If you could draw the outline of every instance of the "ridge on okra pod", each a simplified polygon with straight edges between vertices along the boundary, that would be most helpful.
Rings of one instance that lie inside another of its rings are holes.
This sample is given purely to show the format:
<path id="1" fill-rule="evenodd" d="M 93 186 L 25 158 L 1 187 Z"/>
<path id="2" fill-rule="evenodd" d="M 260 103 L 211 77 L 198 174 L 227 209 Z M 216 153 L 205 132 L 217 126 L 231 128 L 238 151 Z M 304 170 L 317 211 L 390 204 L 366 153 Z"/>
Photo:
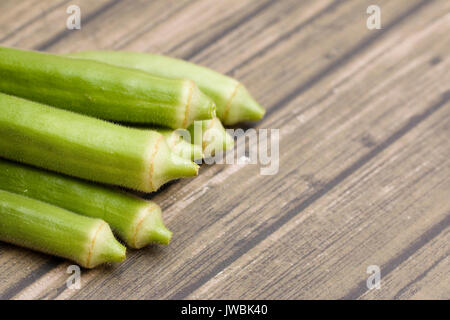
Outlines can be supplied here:
<path id="1" fill-rule="evenodd" d="M 193 121 L 212 119 L 215 115 L 215 105 L 213 101 L 200 91 L 192 80 L 162 78 L 137 70 L 84 59 L 80 59 L 45 53 L 0 47 L 0 92 L 2 92 L 56 107 L 69 110 L 107 120 L 136 123 L 144 123 L 164 126 L 172 128 L 187 128 Z"/>
<path id="2" fill-rule="evenodd" d="M 40 201 L 20 195 L 0 190 L 0 240 L 10 243 L 72 260 L 86 268 L 92 268 L 100 264 L 110 262 L 122 262 L 125 258 L 126 249 L 114 237 L 108 224 L 104 220 L 86 217 Z"/>
<path id="3" fill-rule="evenodd" d="M 163 77 L 174 79 L 190 79 L 194 81 L 204 93 L 208 95 L 215 103 L 217 116 L 225 125 L 231 125 L 245 121 L 258 121 L 264 116 L 265 111 L 255 100 L 246 89 L 243 84 L 232 78 L 221 74 L 211 69 L 204 67 L 182 60 L 154 54 L 130 52 L 110 51 L 82 51 L 84 52 L 72 53 L 69 56 L 80 58 L 90 59 L 120 66 L 136 69 L 147 72 L 153 75 Z"/>
<path id="4" fill-rule="evenodd" d="M 92 181 L 122 186 L 145 192 L 151 192 L 156 190 L 163 184 L 171 180 L 183 177 L 195 176 L 198 172 L 198 165 L 189 160 L 180 157 L 171 152 L 162 135 L 154 131 L 129 128 L 79 114 L 0 93 L 0 156 L 13 160 Z"/>
<path id="5" fill-rule="evenodd" d="M 63 175 L 5 160 L 0 159 L 0 189 L 42 201 L 82 215 L 105 220 L 119 237 L 130 247 L 138 249 L 143 247 L 152 242 L 163 244 L 169 244 L 172 234 L 163 224 L 160 207 L 156 203 L 144 200 L 125 192 Z"/>

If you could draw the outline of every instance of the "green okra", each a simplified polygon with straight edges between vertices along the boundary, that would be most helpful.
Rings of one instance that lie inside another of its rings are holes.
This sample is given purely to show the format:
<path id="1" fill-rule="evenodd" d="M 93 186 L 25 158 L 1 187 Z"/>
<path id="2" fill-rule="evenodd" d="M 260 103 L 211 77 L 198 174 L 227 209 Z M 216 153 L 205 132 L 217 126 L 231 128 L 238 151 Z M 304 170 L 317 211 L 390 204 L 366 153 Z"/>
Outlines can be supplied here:
<path id="1" fill-rule="evenodd" d="M 109 224 L 115 233 L 129 246 L 133 248 L 141 248 L 152 242 L 169 244 L 172 234 L 163 224 L 160 207 L 156 203 L 144 200 L 119 190 L 114 190 L 101 185 L 90 183 L 67 176 L 54 173 L 40 169 L 0 159 L 0 189 L 39 200 L 85 216 L 102 219 Z"/>
<path id="2" fill-rule="evenodd" d="M 0 190 L 0 240 L 46 253 L 69 259 L 86 268 L 92 268 L 100 264 L 108 262 L 119 262 L 124 260 L 126 249 L 114 237 L 108 224 L 103 220 L 86 217 L 40 201 L 20 195 Z"/>
<path id="3" fill-rule="evenodd" d="M 164 183 L 176 178 L 194 176 L 198 171 L 198 166 L 194 163 L 178 156 L 171 152 L 163 136 L 154 131 L 129 128 L 72 112 L 55 108 L 4 94 L 0 94 L 0 156 L 65 174 L 93 181 L 123 186 L 145 192 L 151 192 L 156 190 Z"/>
<path id="4" fill-rule="evenodd" d="M 149 123 L 174 128 L 186 128 L 195 120 L 206 120 L 215 117 L 215 107 L 214 102 L 199 90 L 193 81 L 189 80 L 160 78 L 138 70 L 130 69 L 99 62 L 31 51 L 0 47 L 0 91 L 6 93 L 42 103 L 108 120 L 138 123 Z"/>
<path id="5" fill-rule="evenodd" d="M 163 128 L 150 128 L 160 133 L 165 137 L 168 144 L 172 151 L 183 158 L 194 160 L 199 160 L 206 156 L 207 157 L 213 156 L 217 153 L 231 149 L 234 145 L 234 140 L 226 131 L 218 117 L 211 120 L 196 121 L 186 129 L 179 129 L 175 130 Z"/>
<path id="6" fill-rule="evenodd" d="M 75 57 L 95 60 L 108 63 L 115 65 L 141 70 L 157 76 L 175 79 L 182 79 L 184 78 L 193 80 L 203 92 L 207 94 L 215 102 L 217 115 L 225 125 L 232 125 L 244 121 L 256 121 L 261 119 L 266 111 L 255 101 L 243 85 L 235 79 L 221 74 L 208 68 L 196 65 L 185 61 L 164 56 L 143 53 L 127 52 L 99 51 L 85 51 L 70 55 Z"/>
<path id="7" fill-rule="evenodd" d="M 195 121 L 188 129 L 193 143 L 202 147 L 203 152 L 206 157 L 210 157 L 215 155 L 217 153 L 225 151 L 231 149 L 234 145 L 234 139 L 226 131 L 221 122 L 218 118 L 215 118 L 211 120 Z"/>
<path id="8" fill-rule="evenodd" d="M 184 129 L 177 129 L 177 130 L 161 128 L 152 128 L 156 131 L 163 135 L 166 139 L 166 141 L 169 146 L 174 153 L 186 159 L 191 159 L 192 161 L 202 159 L 203 155 L 202 147 L 200 145 L 196 145 L 184 139 L 182 134 L 184 133 L 179 131 Z M 190 131 L 185 131 L 188 133 Z"/>

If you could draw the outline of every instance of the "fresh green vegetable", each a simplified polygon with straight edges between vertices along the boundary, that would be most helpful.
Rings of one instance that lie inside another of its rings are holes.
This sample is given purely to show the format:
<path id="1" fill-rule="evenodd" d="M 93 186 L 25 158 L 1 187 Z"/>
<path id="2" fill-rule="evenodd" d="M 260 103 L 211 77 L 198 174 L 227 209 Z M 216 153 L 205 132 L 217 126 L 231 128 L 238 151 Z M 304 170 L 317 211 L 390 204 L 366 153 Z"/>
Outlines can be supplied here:
<path id="1" fill-rule="evenodd" d="M 114 232 L 132 248 L 141 248 L 152 242 L 157 242 L 163 244 L 169 244 L 172 233 L 164 226 L 161 215 L 161 209 L 156 203 L 144 200 L 127 193 L 62 175 L 0 159 L 0 189 L 36 199 L 68 210 L 86 216 L 103 219 L 110 225 Z"/>
<path id="2" fill-rule="evenodd" d="M 183 139 L 183 132 L 179 132 L 186 129 L 179 129 L 175 130 L 162 128 L 154 128 L 152 129 L 163 135 L 166 139 L 167 144 L 168 144 L 170 149 L 176 154 L 186 159 L 191 159 L 192 161 L 204 158 L 203 155 L 202 147 L 198 145 L 193 144 Z M 187 130 L 186 133 L 190 133 Z"/>
<path id="3" fill-rule="evenodd" d="M 219 152 L 222 152 L 228 150 L 234 146 L 234 141 L 232 137 L 226 132 L 221 122 L 217 117 L 211 120 L 195 121 L 188 129 L 193 143 L 202 147 L 203 152 L 206 157 L 210 157 Z"/>
<path id="4" fill-rule="evenodd" d="M 175 130 L 155 127 L 151 129 L 160 133 L 165 137 L 168 144 L 172 151 L 183 158 L 194 160 L 193 161 L 202 159 L 204 156 L 209 157 L 213 156 L 217 153 L 231 149 L 234 145 L 234 140 L 226 131 L 218 117 L 211 120 L 196 121 L 186 129 L 179 129 Z"/>
<path id="5" fill-rule="evenodd" d="M 213 118 L 215 114 L 215 104 L 199 90 L 193 81 L 168 79 L 156 77 L 140 71 L 84 59 L 78 59 L 55 55 L 0 47 L 0 91 L 6 93 L 42 103 L 108 120 L 139 123 L 150 123 L 175 128 L 186 128 L 195 120 L 204 120 Z"/>
<path id="6" fill-rule="evenodd" d="M 82 216 L 66 210 L 40 201 L 16 194 L 0 190 L 0 240 L 72 260 L 84 267 L 91 268 L 106 262 L 119 262 L 125 259 L 125 248 L 114 237 L 107 223 L 102 220 Z"/>
<path id="7" fill-rule="evenodd" d="M 34 102 L 11 96 L 0 94 L 0 156 L 10 159 L 93 181 L 119 185 L 145 192 L 155 191 L 163 184 L 169 180 L 196 175 L 198 170 L 197 164 L 173 154 L 167 145 L 163 136 L 157 132 L 124 127 L 101 120 L 44 105 Z"/>
<path id="8" fill-rule="evenodd" d="M 266 111 L 254 100 L 244 86 L 239 82 L 234 79 L 207 68 L 203 67 L 181 60 L 168 57 L 150 54 L 129 52 L 97 51 L 86 51 L 73 54 L 70 55 L 75 57 L 95 60 L 117 65 L 141 70 L 157 76 L 176 79 L 192 79 L 200 88 L 205 93 L 216 102 L 217 111 L 217 115 L 225 125 L 232 125 L 244 121 L 256 121 L 261 119 Z"/>

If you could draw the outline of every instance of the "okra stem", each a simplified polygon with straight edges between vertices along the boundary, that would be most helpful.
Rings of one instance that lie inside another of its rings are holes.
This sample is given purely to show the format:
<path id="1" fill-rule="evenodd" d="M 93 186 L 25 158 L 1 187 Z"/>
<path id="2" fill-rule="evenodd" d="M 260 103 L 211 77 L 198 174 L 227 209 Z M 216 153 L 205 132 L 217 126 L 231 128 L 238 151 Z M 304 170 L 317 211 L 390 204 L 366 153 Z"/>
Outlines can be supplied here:
<path id="1" fill-rule="evenodd" d="M 217 115 L 225 125 L 232 125 L 244 121 L 256 121 L 261 119 L 266 111 L 253 99 L 243 84 L 230 77 L 221 74 L 208 68 L 196 65 L 185 61 L 164 56 L 143 53 L 127 52 L 99 51 L 86 51 L 77 53 L 70 55 L 75 57 L 95 60 L 126 67 L 141 70 L 157 76 L 175 79 L 190 79 L 194 81 L 204 93 L 205 93 L 215 102 L 217 110 Z"/>
<path id="2" fill-rule="evenodd" d="M 125 248 L 114 237 L 108 224 L 104 220 L 85 217 L 55 206 L 33 199 L 6 191 L 0 190 L 0 240 L 46 253 L 66 258 L 74 261 L 83 267 L 92 268 L 100 264 L 108 262 L 119 262 L 125 259 Z"/>
<path id="3" fill-rule="evenodd" d="M 168 244 L 172 234 L 163 224 L 160 207 L 154 202 L 144 200 L 127 193 L 100 185 L 87 182 L 67 176 L 0 159 L 0 189 L 43 201 L 82 215 L 105 220 L 119 237 L 129 246 L 133 248 L 141 248 L 152 242 Z"/>
<path id="4" fill-rule="evenodd" d="M 173 179 L 197 175 L 198 167 L 195 163 L 178 156 L 171 152 L 162 135 L 154 131 L 129 128 L 97 119 L 0 93 L 0 156 L 10 159 L 93 181 L 123 186 L 145 192 L 151 192 L 157 190 L 162 184 Z"/>
<path id="5" fill-rule="evenodd" d="M 112 120 L 125 122 L 148 123 L 175 128 L 186 128 L 195 120 L 204 120 L 213 118 L 215 114 L 215 106 L 213 101 L 200 91 L 192 80 L 179 80 L 156 77 L 144 72 L 103 63 L 84 59 L 78 59 L 51 54 L 0 47 L 0 91 L 9 94 L 22 97 L 31 100 L 108 120 Z"/>

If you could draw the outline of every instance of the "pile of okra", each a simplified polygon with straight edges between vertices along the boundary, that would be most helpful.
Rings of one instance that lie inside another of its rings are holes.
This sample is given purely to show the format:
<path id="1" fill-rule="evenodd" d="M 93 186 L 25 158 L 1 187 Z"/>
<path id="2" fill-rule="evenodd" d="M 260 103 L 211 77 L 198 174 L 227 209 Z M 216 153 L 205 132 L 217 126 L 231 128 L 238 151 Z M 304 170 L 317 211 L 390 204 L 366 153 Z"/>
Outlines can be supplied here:
<path id="1" fill-rule="evenodd" d="M 184 61 L 159 55 L 132 52 L 90 51 L 58 55 L 0 47 L 0 240 L 71 260 L 88 269 L 104 263 L 124 261 L 126 252 L 125 245 L 134 249 L 142 248 L 151 243 L 169 244 L 172 234 L 163 223 L 161 209 L 156 203 L 139 198 L 129 191 L 152 192 L 170 180 L 198 175 L 198 161 L 233 147 L 234 139 L 224 130 L 224 125 L 234 125 L 243 121 L 259 121 L 265 112 L 240 82 L 207 68 Z"/>

